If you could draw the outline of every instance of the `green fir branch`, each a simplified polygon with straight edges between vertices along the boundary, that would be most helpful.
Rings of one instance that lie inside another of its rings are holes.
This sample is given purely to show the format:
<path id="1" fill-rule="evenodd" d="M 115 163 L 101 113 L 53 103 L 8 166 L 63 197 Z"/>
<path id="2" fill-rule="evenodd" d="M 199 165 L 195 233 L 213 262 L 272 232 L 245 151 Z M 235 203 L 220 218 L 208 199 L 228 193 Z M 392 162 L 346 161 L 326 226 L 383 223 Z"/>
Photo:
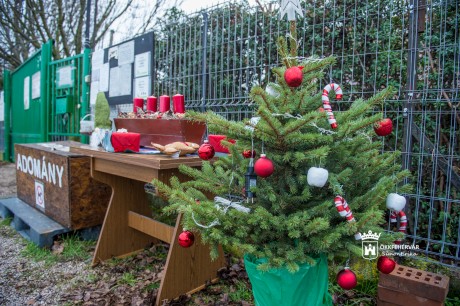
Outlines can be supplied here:
<path id="1" fill-rule="evenodd" d="M 273 113 L 277 113 L 278 111 L 276 105 L 269 99 L 269 95 L 268 94 L 265 90 L 260 87 L 253 87 L 251 90 L 250 94 L 250 98 L 260 106 L 262 106 L 266 108 L 269 112 Z"/>
<path id="2" fill-rule="evenodd" d="M 267 108 L 261 107 L 260 107 L 257 112 L 267 125 L 269 126 L 275 137 L 274 141 L 280 141 L 282 136 L 281 134 L 282 126 L 281 122 L 270 113 Z M 261 123 L 260 121 L 258 125 Z"/>
<path id="3" fill-rule="evenodd" d="M 296 132 L 309 125 L 320 117 L 320 113 L 316 111 L 314 111 L 306 114 L 300 118 L 290 120 L 290 122 L 285 125 L 281 132 L 282 135 L 287 135 Z"/>

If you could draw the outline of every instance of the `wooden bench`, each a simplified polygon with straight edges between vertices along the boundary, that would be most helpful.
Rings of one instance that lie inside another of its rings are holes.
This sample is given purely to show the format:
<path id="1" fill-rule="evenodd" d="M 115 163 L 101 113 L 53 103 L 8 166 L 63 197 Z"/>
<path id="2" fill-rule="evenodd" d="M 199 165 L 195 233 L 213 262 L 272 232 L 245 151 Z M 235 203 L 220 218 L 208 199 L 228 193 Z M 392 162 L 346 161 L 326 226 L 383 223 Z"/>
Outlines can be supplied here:
<path id="1" fill-rule="evenodd" d="M 219 248 L 220 256 L 215 261 L 211 261 L 209 247 L 202 244 L 199 235 L 195 235 L 195 243 L 189 248 L 183 248 L 178 243 L 178 236 L 182 232 L 181 221 L 182 215 L 178 216 L 174 227 L 157 221 L 149 217 L 152 213 L 144 187 L 146 183 L 150 183 L 152 179 L 156 178 L 165 183 L 169 183 L 171 177 L 176 175 L 180 179 L 186 179 L 178 170 L 179 164 L 184 164 L 194 167 L 202 166 L 202 160 L 197 157 L 181 157 L 176 159 L 161 155 L 110 153 L 92 148 L 86 145 L 80 145 L 69 148 L 71 152 L 84 154 L 91 157 L 91 177 L 112 187 L 112 194 L 93 258 L 93 265 L 110 258 L 126 256 L 140 250 L 153 243 L 164 242 L 169 243 L 170 247 L 163 276 L 155 305 L 160 305 L 166 300 L 171 300 L 184 294 L 191 294 L 204 288 L 207 282 L 217 280 L 217 270 L 226 265 L 222 250 Z"/>

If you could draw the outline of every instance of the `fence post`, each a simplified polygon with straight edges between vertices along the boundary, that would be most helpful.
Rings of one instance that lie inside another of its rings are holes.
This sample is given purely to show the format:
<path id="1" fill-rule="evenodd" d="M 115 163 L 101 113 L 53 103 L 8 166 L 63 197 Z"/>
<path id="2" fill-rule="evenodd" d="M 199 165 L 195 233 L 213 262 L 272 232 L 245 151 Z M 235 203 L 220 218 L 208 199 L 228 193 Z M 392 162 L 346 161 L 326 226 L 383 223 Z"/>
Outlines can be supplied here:
<path id="1" fill-rule="evenodd" d="M 11 75 L 10 71 L 5 69 L 4 72 L 4 149 L 3 160 L 11 162 L 12 161 L 11 156 L 11 98 Z"/>
<path id="2" fill-rule="evenodd" d="M 78 126 L 81 119 L 89 112 L 90 108 L 89 104 L 90 94 L 90 88 L 89 84 L 90 80 L 91 58 L 90 60 L 91 53 L 91 49 L 85 47 L 83 54 L 83 64 L 82 79 L 83 77 L 82 87 L 80 107 L 80 117 L 78 121 Z M 89 143 L 89 137 L 84 134 L 79 140 L 83 143 Z"/>
<path id="3" fill-rule="evenodd" d="M 202 94 L 201 107 L 201 111 L 204 112 L 206 107 L 206 98 L 207 76 L 207 45 L 208 17 L 207 12 L 204 12 L 203 15 L 202 36 L 202 46 L 203 50 L 202 55 Z"/>
<path id="4" fill-rule="evenodd" d="M 410 0 L 410 7 L 409 24 L 408 49 L 407 76 L 406 93 L 405 99 L 406 101 L 403 111 L 404 124 L 403 141 L 402 163 L 403 169 L 410 169 L 411 167 L 412 138 L 413 110 L 413 101 L 417 83 L 417 61 L 418 35 L 419 29 L 418 24 L 419 18 L 418 18 L 420 6 L 424 0 Z M 408 183 L 406 178 L 404 183 Z"/>
<path id="5" fill-rule="evenodd" d="M 48 141 L 48 127 L 50 117 L 49 110 L 49 105 L 54 101 L 49 101 L 48 92 L 50 81 L 48 78 L 48 72 L 49 62 L 51 61 L 52 47 L 54 43 L 53 40 L 49 40 L 48 42 L 42 45 L 41 53 L 40 74 L 40 80 L 41 78 L 40 87 L 40 111 L 41 115 L 40 126 L 40 141 L 44 142 Z"/>

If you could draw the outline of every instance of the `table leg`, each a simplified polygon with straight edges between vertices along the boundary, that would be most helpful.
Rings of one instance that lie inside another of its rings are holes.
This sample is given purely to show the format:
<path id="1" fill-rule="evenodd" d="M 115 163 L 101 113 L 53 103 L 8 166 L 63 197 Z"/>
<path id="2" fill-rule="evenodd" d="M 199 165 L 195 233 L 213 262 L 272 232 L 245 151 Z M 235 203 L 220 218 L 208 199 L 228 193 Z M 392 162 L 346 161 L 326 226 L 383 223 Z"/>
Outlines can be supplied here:
<path id="1" fill-rule="evenodd" d="M 183 215 L 179 215 L 177 219 L 165 267 L 164 273 L 158 293 L 156 303 L 157 306 L 162 305 L 164 300 L 171 300 L 184 294 L 196 292 L 204 288 L 208 281 L 212 282 L 218 280 L 217 271 L 221 268 L 226 266 L 225 258 L 221 247 L 219 245 L 219 256 L 216 260 L 212 261 L 210 257 L 210 249 L 208 245 L 203 245 L 199 236 L 195 233 L 195 242 L 190 248 L 182 248 L 178 243 L 178 237 L 182 231 L 181 220 Z"/>
<path id="2" fill-rule="evenodd" d="M 150 244 L 159 242 L 158 239 L 131 228 L 128 225 L 128 212 L 131 211 L 148 216 L 152 213 L 148 203 L 147 195 L 144 189 L 145 183 L 138 181 L 97 171 L 92 171 L 93 178 L 112 187 L 112 194 L 93 258 L 93 265 L 104 260 L 119 256 L 128 255 L 144 248 Z"/>

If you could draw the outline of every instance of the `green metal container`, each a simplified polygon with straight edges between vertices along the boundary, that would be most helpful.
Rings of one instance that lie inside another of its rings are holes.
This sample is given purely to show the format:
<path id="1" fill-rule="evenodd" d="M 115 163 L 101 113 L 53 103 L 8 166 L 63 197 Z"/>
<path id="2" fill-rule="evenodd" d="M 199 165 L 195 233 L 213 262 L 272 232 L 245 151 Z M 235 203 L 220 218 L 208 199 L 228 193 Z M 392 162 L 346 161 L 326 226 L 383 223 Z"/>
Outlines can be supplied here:
<path id="1" fill-rule="evenodd" d="M 91 50 L 86 48 L 82 54 L 64 59 L 52 61 L 52 53 L 53 41 L 48 41 L 39 51 L 34 54 L 25 62 L 13 72 L 5 70 L 4 76 L 5 104 L 4 160 L 11 161 L 15 160 L 14 143 L 32 143 L 63 140 L 78 140 L 88 143 L 88 137 L 80 134 L 80 119 L 89 112 L 89 90 L 90 60 Z"/>

